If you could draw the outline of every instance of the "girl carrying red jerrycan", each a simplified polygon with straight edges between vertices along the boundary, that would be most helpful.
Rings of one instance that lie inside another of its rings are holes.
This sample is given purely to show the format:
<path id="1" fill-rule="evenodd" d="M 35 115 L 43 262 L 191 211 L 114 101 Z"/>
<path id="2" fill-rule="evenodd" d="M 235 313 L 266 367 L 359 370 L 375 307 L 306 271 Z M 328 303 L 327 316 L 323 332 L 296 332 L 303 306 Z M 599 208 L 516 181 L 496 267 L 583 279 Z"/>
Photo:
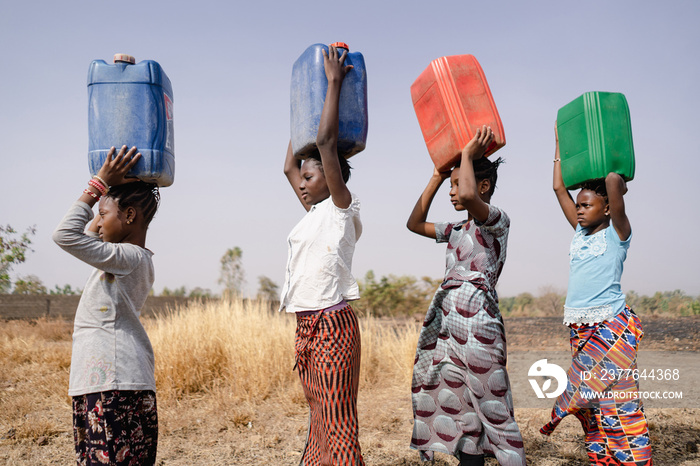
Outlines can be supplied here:
<path id="1" fill-rule="evenodd" d="M 491 204 L 501 158 L 492 161 L 483 156 L 495 137 L 490 127 L 482 126 L 462 150 L 460 164 L 450 172 L 440 172 L 436 169 L 409 217 L 407 227 L 417 234 L 447 243 L 447 264 L 444 281 L 436 292 L 427 312 L 419 338 L 413 372 L 412 389 L 414 428 L 410 447 L 419 451 L 422 460 L 432 460 L 436 451 L 459 457 L 461 466 L 484 465 L 484 455 L 494 456 L 502 466 L 521 466 L 526 463 L 521 433 L 515 421 L 509 379 L 506 370 L 507 353 L 504 324 L 499 309 L 495 287 L 505 261 L 510 220 L 503 210 Z M 439 187 L 449 177 L 451 182 L 450 199 L 456 211 L 467 212 L 467 219 L 456 223 L 432 223 L 426 221 L 429 208 Z"/>

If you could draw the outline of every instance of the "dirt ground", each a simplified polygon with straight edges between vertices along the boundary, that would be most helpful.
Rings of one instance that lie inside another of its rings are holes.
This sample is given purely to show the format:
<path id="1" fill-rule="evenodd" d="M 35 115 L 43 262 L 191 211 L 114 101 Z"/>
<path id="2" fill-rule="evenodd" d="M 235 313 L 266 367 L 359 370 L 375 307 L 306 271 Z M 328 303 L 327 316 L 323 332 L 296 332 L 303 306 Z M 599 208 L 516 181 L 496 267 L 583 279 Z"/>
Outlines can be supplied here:
<path id="1" fill-rule="evenodd" d="M 281 400 L 274 397 L 254 405 L 243 402 L 232 403 L 223 396 L 213 400 L 211 395 L 187 398 L 177 403 L 159 406 L 160 430 L 158 465 L 298 465 L 305 439 L 308 412 L 299 387 L 297 398 Z M 419 465 L 418 454 L 408 448 L 412 427 L 410 392 L 407 386 L 386 388 L 366 388 L 360 392 L 359 407 L 361 442 L 366 464 L 378 466 Z M 656 466 L 681 466 L 700 465 L 700 403 L 695 399 L 685 399 L 674 407 L 646 407 Z M 548 420 L 551 400 L 542 407 L 534 407 L 530 397 L 515 401 L 516 417 L 524 437 L 528 464 L 536 466 L 582 466 L 587 464 L 580 427 L 575 419 L 565 419 L 550 439 L 542 436 L 536 431 Z M 643 318 L 645 336 L 641 346 L 640 362 L 646 352 L 659 355 L 653 365 L 672 365 L 683 359 L 695 362 L 700 354 L 700 318 Z M 0 463 L 11 465 L 73 464 L 69 406 L 67 402 L 64 411 L 55 413 L 66 427 L 61 433 L 36 439 L 13 440 L 11 432 L 0 432 Z M 509 372 L 523 371 L 516 359 L 533 351 L 551 351 L 565 355 L 568 350 L 568 333 L 560 318 L 520 318 L 506 318 L 509 350 Z M 692 363 L 681 374 L 691 387 L 697 379 Z M 456 459 L 437 454 L 433 465 L 457 465 Z M 495 461 L 489 459 L 487 464 L 496 465 Z"/>
<path id="2" fill-rule="evenodd" d="M 508 350 L 524 350 L 559 349 L 568 351 L 569 330 L 562 324 L 562 317 L 511 317 L 504 319 L 508 341 Z M 640 347 L 641 351 L 657 350 L 662 351 L 700 351 L 700 319 L 696 317 L 682 317 L 672 318 L 656 316 L 642 316 L 642 322 L 644 334 Z"/>

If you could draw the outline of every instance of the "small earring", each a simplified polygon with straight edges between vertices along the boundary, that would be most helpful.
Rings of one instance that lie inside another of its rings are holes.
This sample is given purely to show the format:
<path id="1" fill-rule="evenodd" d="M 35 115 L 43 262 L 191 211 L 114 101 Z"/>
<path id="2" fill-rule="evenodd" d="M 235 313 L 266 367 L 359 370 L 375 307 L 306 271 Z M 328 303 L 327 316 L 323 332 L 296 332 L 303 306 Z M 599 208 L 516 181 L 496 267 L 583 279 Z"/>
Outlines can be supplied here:
<path id="1" fill-rule="evenodd" d="M 130 220 L 129 218 L 126 222 L 127 224 L 131 224 L 132 222 L 131 218 Z"/>

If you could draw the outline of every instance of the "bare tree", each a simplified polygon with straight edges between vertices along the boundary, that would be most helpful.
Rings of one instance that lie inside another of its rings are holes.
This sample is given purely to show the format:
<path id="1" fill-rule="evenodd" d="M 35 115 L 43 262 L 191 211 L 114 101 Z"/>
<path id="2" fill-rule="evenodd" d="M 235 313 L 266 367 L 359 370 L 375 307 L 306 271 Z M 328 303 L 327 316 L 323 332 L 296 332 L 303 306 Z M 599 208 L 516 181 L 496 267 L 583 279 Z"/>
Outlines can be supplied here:
<path id="1" fill-rule="evenodd" d="M 540 295 L 536 301 L 537 308 L 546 316 L 558 316 L 563 314 L 563 308 L 565 300 L 565 293 L 561 292 L 552 286 L 545 286 L 540 289 Z"/>
<path id="2" fill-rule="evenodd" d="M 244 283 L 245 283 L 245 274 L 242 263 L 242 251 L 238 246 L 227 250 L 221 259 L 221 272 L 219 280 L 219 284 L 224 285 L 223 297 L 237 297 L 241 296 Z"/>
<path id="3" fill-rule="evenodd" d="M 267 276 L 262 275 L 258 277 L 259 286 L 257 294 L 257 298 L 269 301 L 275 301 L 279 299 L 279 289 L 278 285 L 274 282 Z"/>

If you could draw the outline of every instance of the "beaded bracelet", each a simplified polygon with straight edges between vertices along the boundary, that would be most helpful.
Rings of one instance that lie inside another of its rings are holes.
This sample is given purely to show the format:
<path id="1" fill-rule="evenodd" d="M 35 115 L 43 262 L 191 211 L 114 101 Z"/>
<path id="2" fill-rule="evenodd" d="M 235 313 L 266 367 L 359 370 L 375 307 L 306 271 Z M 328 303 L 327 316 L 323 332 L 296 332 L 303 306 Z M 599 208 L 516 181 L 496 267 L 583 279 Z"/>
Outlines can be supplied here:
<path id="1" fill-rule="evenodd" d="M 90 179 L 88 183 L 89 186 L 93 187 L 99 191 L 102 196 L 106 194 L 108 192 L 105 186 L 104 186 L 98 181 L 94 179 Z"/>
<path id="2" fill-rule="evenodd" d="M 555 158 L 553 161 L 554 163 L 559 162 L 562 160 L 559 158 Z"/>
<path id="3" fill-rule="evenodd" d="M 85 194 L 87 194 L 94 198 L 96 200 L 94 201 L 99 201 L 100 197 L 101 196 L 88 189 L 86 189 L 82 192 Z"/>
<path id="4" fill-rule="evenodd" d="M 104 186 L 105 190 L 105 195 L 108 191 L 109 193 L 110 186 L 105 182 L 106 181 L 97 175 L 94 175 L 93 178 L 94 179 L 98 181 Z"/>

